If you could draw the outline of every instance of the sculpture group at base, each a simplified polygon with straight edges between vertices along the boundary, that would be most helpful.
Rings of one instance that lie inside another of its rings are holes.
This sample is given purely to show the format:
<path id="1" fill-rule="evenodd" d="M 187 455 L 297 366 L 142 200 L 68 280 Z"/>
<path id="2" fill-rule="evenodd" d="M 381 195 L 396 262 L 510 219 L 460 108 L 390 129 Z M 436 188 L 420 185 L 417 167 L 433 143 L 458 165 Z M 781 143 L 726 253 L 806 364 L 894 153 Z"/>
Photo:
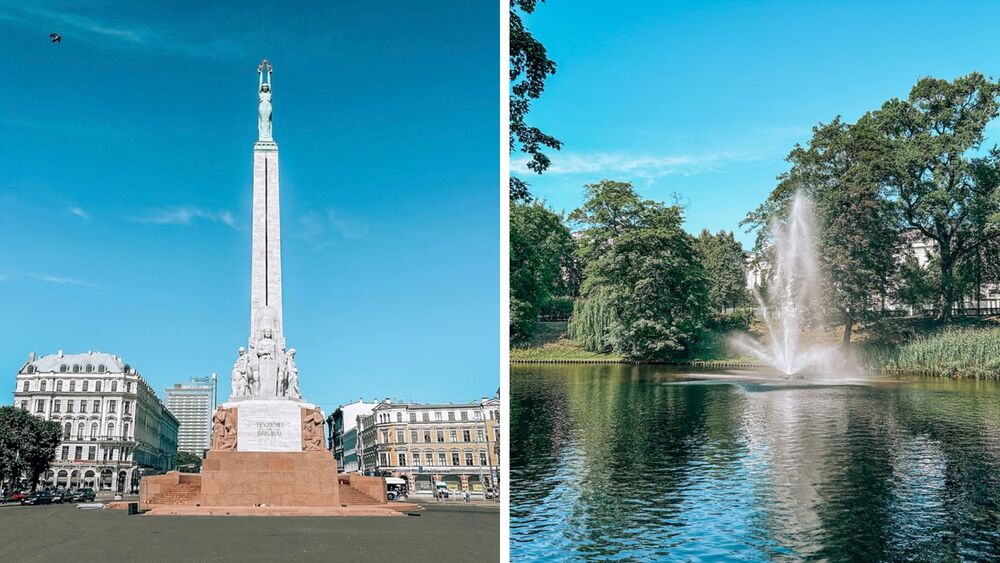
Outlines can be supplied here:
<path id="1" fill-rule="evenodd" d="M 258 324 L 249 340 L 249 351 L 241 346 L 238 351 L 238 358 L 233 367 L 231 382 L 232 387 L 231 400 L 247 398 L 277 398 L 302 399 L 298 381 L 298 371 L 294 358 L 297 351 L 293 348 L 285 350 L 276 329 L 276 322 L 273 308 L 265 307 L 258 316 Z"/>

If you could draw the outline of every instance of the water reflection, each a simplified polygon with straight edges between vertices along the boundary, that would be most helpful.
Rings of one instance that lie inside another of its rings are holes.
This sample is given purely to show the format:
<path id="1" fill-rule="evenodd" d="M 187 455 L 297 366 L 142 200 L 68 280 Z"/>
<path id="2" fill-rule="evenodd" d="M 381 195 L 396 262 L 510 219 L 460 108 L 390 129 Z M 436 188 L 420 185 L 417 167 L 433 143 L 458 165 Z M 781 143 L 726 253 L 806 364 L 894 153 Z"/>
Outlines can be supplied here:
<path id="1" fill-rule="evenodd" d="M 512 368 L 511 387 L 511 558 L 690 560 L 911 559 L 934 560 L 987 558 L 1000 551 L 1000 522 L 997 515 L 1000 479 L 1000 386 L 980 382 L 876 380 L 844 385 L 771 381 L 766 374 L 730 372 L 731 379 L 713 379 L 653 366 L 533 366 Z"/>

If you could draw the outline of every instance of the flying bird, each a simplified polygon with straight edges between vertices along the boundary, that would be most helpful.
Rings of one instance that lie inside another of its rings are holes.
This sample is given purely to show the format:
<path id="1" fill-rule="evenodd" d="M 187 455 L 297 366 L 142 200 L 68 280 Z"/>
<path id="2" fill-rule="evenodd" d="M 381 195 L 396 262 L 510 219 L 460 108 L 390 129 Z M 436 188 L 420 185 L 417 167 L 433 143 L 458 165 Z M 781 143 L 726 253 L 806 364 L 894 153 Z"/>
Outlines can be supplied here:
<path id="1" fill-rule="evenodd" d="M 62 38 L 60 34 L 56 33 L 50 33 L 49 37 L 50 37 L 52 43 L 60 43 Z"/>

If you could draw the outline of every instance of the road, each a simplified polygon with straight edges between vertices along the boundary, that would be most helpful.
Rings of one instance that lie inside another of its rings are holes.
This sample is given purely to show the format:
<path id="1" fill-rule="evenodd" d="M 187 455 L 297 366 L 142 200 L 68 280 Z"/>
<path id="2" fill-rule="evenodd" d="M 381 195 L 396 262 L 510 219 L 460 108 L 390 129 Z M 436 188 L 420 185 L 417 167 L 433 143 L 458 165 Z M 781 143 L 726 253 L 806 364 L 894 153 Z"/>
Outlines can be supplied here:
<path id="1" fill-rule="evenodd" d="M 17 562 L 50 561 L 193 561 L 322 561 L 377 562 L 397 560 L 414 561 L 499 561 L 499 510 L 494 507 L 453 505 L 435 505 L 429 502 L 419 516 L 326 518 L 314 517 L 174 517 L 129 515 L 123 510 L 80 510 L 74 505 L 0 507 L 0 529 L 4 538 L 3 559 Z"/>

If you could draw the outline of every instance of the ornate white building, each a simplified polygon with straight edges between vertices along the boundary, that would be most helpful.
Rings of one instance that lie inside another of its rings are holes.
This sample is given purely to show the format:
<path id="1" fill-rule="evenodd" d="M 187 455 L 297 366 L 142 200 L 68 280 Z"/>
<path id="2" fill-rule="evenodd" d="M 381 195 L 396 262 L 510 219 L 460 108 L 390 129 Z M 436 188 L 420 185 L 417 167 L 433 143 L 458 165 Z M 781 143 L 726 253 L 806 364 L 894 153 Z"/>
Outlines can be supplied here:
<path id="1" fill-rule="evenodd" d="M 137 489 L 139 479 L 144 472 L 161 472 L 175 468 L 179 422 L 166 408 L 143 377 L 119 357 L 108 353 L 94 352 L 67 355 L 61 352 L 37 358 L 33 352 L 17 373 L 13 404 L 44 419 L 58 422 L 63 428 L 62 439 L 50 471 L 42 478 L 42 482 L 65 487 L 89 486 L 97 489 L 128 493 Z"/>

